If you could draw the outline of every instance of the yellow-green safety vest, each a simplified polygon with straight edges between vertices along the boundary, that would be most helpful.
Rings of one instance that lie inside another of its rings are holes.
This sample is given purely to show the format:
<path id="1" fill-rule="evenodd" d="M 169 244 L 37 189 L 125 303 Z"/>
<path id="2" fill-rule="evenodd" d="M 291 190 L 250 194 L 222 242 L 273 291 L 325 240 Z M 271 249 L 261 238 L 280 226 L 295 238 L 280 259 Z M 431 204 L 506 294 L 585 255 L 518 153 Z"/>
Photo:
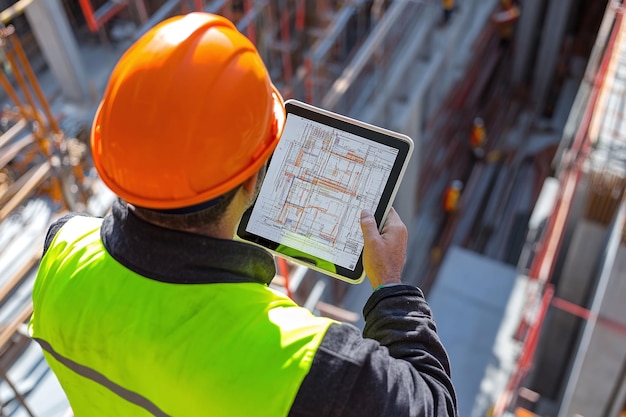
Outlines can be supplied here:
<path id="1" fill-rule="evenodd" d="M 75 216 L 59 230 L 42 260 L 33 290 L 34 313 L 29 324 L 29 333 L 42 347 L 47 361 L 63 387 L 76 417 L 167 416 L 228 416 L 286 416 L 302 382 L 310 368 L 315 354 L 327 329 L 335 321 L 314 315 L 281 293 L 258 283 L 171 284 L 147 278 L 126 268 L 108 254 L 100 237 L 101 219 Z"/>

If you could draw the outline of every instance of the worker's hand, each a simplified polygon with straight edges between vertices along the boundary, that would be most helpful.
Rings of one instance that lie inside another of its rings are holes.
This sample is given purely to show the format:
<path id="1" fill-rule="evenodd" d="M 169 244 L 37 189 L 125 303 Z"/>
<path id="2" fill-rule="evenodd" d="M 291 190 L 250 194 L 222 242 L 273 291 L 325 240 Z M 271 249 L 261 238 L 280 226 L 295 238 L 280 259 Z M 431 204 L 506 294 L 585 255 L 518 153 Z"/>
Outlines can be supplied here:
<path id="1" fill-rule="evenodd" d="M 408 235 L 407 229 L 392 206 L 381 232 L 379 232 L 374 216 L 365 210 L 361 214 L 361 227 L 364 238 L 363 262 L 365 271 L 374 289 L 381 285 L 392 283 L 400 283 L 405 260 Z"/>

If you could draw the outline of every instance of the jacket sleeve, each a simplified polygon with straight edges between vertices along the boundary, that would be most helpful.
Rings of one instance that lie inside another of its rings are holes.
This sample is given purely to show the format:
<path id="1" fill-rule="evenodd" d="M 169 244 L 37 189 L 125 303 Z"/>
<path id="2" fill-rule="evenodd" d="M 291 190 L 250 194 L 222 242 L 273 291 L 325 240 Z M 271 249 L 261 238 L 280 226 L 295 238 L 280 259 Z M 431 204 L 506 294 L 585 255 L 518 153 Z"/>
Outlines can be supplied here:
<path id="1" fill-rule="evenodd" d="M 301 385 L 291 409 L 290 416 L 314 416 L 319 417 L 342 416 L 353 417 L 384 416 L 457 416 L 455 392 L 451 382 L 448 356 L 437 334 L 431 312 L 420 289 L 412 286 L 401 285 L 379 289 L 372 294 L 364 307 L 365 326 L 362 337 L 355 326 L 347 324 L 331 324 L 316 354 L 311 369 Z"/>

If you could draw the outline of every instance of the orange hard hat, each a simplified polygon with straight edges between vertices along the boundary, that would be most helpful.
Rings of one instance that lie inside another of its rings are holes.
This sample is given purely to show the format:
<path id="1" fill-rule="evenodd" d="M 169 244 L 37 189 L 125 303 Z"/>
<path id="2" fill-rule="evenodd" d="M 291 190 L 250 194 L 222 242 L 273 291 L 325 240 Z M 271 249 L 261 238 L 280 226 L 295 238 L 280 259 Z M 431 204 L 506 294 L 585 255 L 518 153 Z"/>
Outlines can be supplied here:
<path id="1" fill-rule="evenodd" d="M 254 45 L 226 18 L 208 13 L 193 13 L 166 20 L 150 30 L 126 51 L 113 71 L 94 120 L 91 137 L 91 147 L 95 166 L 104 183 L 121 198 L 137 206 L 156 209 L 173 209 L 194 206 L 218 197 L 239 185 L 261 168 L 275 148 L 284 126 L 285 114 L 283 99 L 272 83 L 265 66 Z"/>

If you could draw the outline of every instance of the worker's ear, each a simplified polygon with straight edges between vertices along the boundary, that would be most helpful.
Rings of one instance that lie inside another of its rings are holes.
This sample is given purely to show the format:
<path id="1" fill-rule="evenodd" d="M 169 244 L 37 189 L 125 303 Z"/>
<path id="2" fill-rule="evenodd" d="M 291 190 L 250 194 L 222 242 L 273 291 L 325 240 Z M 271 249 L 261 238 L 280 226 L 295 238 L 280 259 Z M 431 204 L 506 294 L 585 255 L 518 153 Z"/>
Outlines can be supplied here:
<path id="1" fill-rule="evenodd" d="M 259 173 L 258 171 L 257 171 L 242 184 L 242 188 L 249 194 L 255 194 L 257 190 L 256 190 Z"/>
<path id="2" fill-rule="evenodd" d="M 262 167 L 250 177 L 242 184 L 242 188 L 246 193 L 248 197 L 249 204 L 252 204 L 256 198 L 260 190 L 262 182 L 265 176 L 266 171 L 266 167 L 265 165 Z"/>

